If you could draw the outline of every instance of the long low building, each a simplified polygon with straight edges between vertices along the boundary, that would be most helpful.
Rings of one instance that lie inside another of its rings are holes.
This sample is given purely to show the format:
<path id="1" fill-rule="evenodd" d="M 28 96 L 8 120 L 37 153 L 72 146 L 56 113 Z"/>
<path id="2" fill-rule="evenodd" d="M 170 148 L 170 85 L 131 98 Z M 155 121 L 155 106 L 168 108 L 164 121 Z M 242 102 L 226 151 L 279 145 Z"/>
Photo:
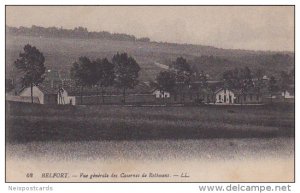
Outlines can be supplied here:
<path id="1" fill-rule="evenodd" d="M 215 103 L 232 104 L 257 104 L 262 103 L 263 99 L 262 94 L 258 92 L 254 91 L 242 92 L 238 90 L 221 88 L 215 92 Z"/>
<path id="2" fill-rule="evenodd" d="M 269 100 L 274 102 L 281 101 L 290 102 L 294 94 L 290 91 L 286 91 L 284 97 L 272 96 L 272 100 L 267 98 L 271 95 L 267 93 L 263 94 L 254 91 L 244 92 L 237 90 L 220 88 L 220 82 L 215 82 L 209 83 L 207 88 L 203 89 L 200 82 L 194 82 L 188 86 L 182 83 L 177 83 L 175 87 L 172 91 L 164 91 L 151 87 L 149 83 L 141 82 L 133 89 L 126 89 L 125 102 L 132 104 L 163 104 L 167 103 L 172 104 L 187 104 L 189 103 L 194 104 L 207 103 L 211 104 L 215 103 L 220 104 L 249 104 L 268 103 Z M 120 104 L 124 103 L 123 90 L 113 87 L 109 87 L 102 91 L 101 88 L 95 87 L 86 87 L 82 88 L 77 86 L 73 81 L 68 80 L 66 81 L 45 81 L 41 84 L 33 87 L 33 91 L 34 103 L 57 105 L 57 104 L 64 105 L 86 105 L 109 104 Z M 10 97 L 10 100 L 25 102 L 31 102 L 31 87 L 21 89 L 18 96 Z M 279 100 L 275 100 L 276 97 Z"/>
<path id="3" fill-rule="evenodd" d="M 37 86 L 33 86 L 33 95 L 35 99 L 35 103 L 46 104 L 64 104 L 77 105 L 84 104 L 82 105 L 103 104 L 119 104 L 123 103 L 124 99 L 122 94 L 122 90 L 117 88 L 111 87 L 106 88 L 103 94 L 100 88 L 94 87 L 86 87 L 82 88 L 75 85 L 73 81 L 45 81 Z M 125 101 L 128 103 L 153 103 L 156 99 L 152 92 L 153 89 L 145 83 L 141 82 L 133 89 L 127 89 L 126 92 Z M 29 98 L 31 97 L 31 87 L 22 88 L 19 92 L 19 99 L 27 98 L 26 102 L 30 102 Z"/>

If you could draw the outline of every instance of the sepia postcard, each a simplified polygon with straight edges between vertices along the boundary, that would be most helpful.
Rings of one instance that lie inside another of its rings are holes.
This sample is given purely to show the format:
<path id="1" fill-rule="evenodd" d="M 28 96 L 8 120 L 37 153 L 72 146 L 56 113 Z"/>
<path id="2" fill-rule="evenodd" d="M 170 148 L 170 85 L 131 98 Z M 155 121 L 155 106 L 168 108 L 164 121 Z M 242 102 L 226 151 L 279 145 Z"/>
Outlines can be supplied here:
<path id="1" fill-rule="evenodd" d="M 295 182 L 295 6 L 64 6 L 60 5 L 44 6 L 28 6 L 6 5 L 5 11 L 5 182 L 12 182 L 287 182 Z"/>

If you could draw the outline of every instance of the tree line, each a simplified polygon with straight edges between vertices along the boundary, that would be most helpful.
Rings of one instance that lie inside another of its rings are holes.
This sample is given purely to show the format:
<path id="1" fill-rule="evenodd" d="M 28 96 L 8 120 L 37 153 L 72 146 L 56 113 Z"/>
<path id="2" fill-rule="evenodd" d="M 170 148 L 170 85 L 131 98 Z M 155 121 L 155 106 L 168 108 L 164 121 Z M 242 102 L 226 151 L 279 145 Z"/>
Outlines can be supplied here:
<path id="1" fill-rule="evenodd" d="M 242 68 L 236 68 L 224 71 L 222 75 L 223 89 L 232 89 L 240 91 L 242 95 L 243 95 L 249 92 L 254 92 L 261 93 L 262 91 L 266 91 L 270 94 L 271 98 L 279 91 L 285 92 L 290 89 L 290 86 L 294 84 L 295 80 L 295 73 L 294 69 L 287 71 L 281 71 L 279 77 L 272 75 L 269 77 L 265 77 L 265 72 L 263 69 L 259 68 L 253 71 L 248 67 Z M 184 84 L 187 88 L 192 88 L 192 82 L 196 81 L 201 84 L 198 84 L 198 88 L 209 89 L 207 81 L 209 79 L 203 71 L 200 72 L 188 63 L 186 59 L 182 57 L 178 57 L 170 66 L 169 70 L 162 71 L 156 76 L 156 81 L 152 83 L 155 86 L 164 94 L 165 91 L 172 92 L 176 88 L 176 83 L 180 83 Z"/>
<path id="2" fill-rule="evenodd" d="M 113 56 L 111 62 L 106 58 L 99 58 L 93 61 L 92 61 L 86 56 L 81 57 L 76 61 L 73 64 L 70 71 L 71 77 L 75 82 L 77 87 L 81 87 L 81 104 L 84 87 L 88 87 L 95 86 L 101 89 L 103 103 L 105 101 L 103 96 L 106 88 L 110 86 L 114 86 L 123 90 L 123 102 L 125 103 L 126 89 L 133 89 L 138 83 L 140 67 L 134 58 L 125 53 L 118 53 Z M 28 44 L 24 46 L 23 51 L 19 54 L 19 58 L 14 63 L 14 65 L 18 71 L 21 78 L 22 87 L 30 87 L 31 93 L 31 101 L 33 104 L 33 87 L 42 83 L 45 77 L 45 58 L 42 52 L 41 52 L 35 47 Z M 8 79 L 6 84 L 9 84 Z"/>
<path id="3" fill-rule="evenodd" d="M 75 82 L 77 86 L 81 88 L 81 104 L 84 87 L 96 86 L 101 92 L 103 104 L 104 102 L 104 94 L 107 87 L 113 86 L 122 89 L 123 97 L 123 102 L 125 103 L 126 89 L 133 89 L 138 83 L 139 72 L 141 68 L 134 58 L 125 53 L 116 53 L 110 61 L 106 58 L 99 58 L 92 60 L 85 56 L 80 57 L 73 64 L 70 70 L 71 77 Z M 265 72 L 261 69 L 254 71 L 247 67 L 243 68 L 237 68 L 225 71 L 222 76 L 223 80 L 223 87 L 227 89 L 235 89 L 240 91 L 246 93 L 252 90 L 259 92 L 267 88 L 271 96 L 280 90 L 284 92 L 289 89 L 291 84 L 294 84 L 295 78 L 295 73 L 294 69 L 288 72 L 282 71 L 279 78 L 272 75 L 268 80 L 264 80 L 264 76 Z M 207 75 L 202 71 L 200 72 L 192 67 L 185 58 L 179 57 L 169 66 L 169 70 L 161 71 L 151 83 L 152 86 L 158 89 L 162 92 L 174 92 L 178 83 L 182 84 L 192 89 L 192 83 L 197 81 L 199 87 L 203 89 L 209 89 Z M 31 100 L 33 104 L 33 86 L 36 86 L 43 82 L 45 74 L 45 56 L 35 47 L 28 44 L 24 46 L 23 51 L 19 54 L 19 58 L 14 62 L 14 66 L 18 69 L 21 79 L 22 87 L 31 87 Z M 10 81 L 6 79 L 6 83 L 11 89 Z"/>
<path id="4" fill-rule="evenodd" d="M 41 37 L 39 36 L 46 37 L 71 38 L 78 38 L 99 39 L 118 40 L 123 41 L 131 41 L 150 42 L 150 39 L 148 37 L 136 38 L 135 36 L 122 33 L 112 33 L 105 31 L 98 32 L 94 32 L 88 31 L 88 29 L 80 26 L 73 29 L 68 29 L 53 27 L 42 27 L 34 25 L 31 27 L 22 27 L 24 26 L 18 27 L 20 28 L 14 27 L 6 26 L 7 33 L 11 35 L 21 35 L 30 36 Z"/>
<path id="5" fill-rule="evenodd" d="M 139 75 L 140 67 L 134 58 L 130 56 L 126 53 L 118 53 L 113 56 L 111 62 L 106 58 L 99 58 L 93 61 L 91 61 L 88 57 L 84 56 L 79 58 L 73 65 L 70 70 L 71 78 L 75 81 L 76 85 L 81 87 L 81 104 L 82 102 L 82 96 L 84 87 L 88 87 L 95 86 L 101 89 L 102 97 L 102 101 L 104 104 L 104 98 L 105 88 L 112 86 L 122 89 L 123 97 L 123 101 L 125 104 L 126 89 L 133 89 L 138 83 L 138 79 Z"/>
<path id="6" fill-rule="evenodd" d="M 236 68 L 232 70 L 228 70 L 223 73 L 224 88 L 240 90 L 242 94 L 252 91 L 259 93 L 263 91 L 268 91 L 271 97 L 279 91 L 286 92 L 290 87 L 290 85 L 294 84 L 295 77 L 294 73 L 294 69 L 288 72 L 286 71 L 281 71 L 279 78 L 274 75 L 270 75 L 270 77 L 265 77 L 265 72 L 260 68 L 252 72 L 250 68 L 246 67 L 244 68 Z"/>
<path id="7" fill-rule="evenodd" d="M 164 92 L 174 92 L 177 84 L 181 84 L 189 88 L 192 88 L 192 83 L 196 81 L 201 84 L 197 86 L 203 89 L 207 89 L 208 87 L 207 81 L 207 77 L 204 71 L 198 72 L 197 70 L 193 69 L 191 65 L 188 63 L 186 59 L 182 57 L 178 57 L 169 67 L 169 70 L 161 71 L 156 77 L 155 81 L 151 83 L 153 86 L 160 90 L 163 94 L 164 96 Z"/>

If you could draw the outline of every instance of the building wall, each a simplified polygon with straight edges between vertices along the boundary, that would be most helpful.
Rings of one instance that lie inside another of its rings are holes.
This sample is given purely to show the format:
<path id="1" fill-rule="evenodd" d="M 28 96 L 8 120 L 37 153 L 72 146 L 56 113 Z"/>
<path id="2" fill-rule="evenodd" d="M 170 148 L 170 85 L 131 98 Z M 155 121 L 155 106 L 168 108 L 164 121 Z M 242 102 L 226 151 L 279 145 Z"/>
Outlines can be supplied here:
<path id="1" fill-rule="evenodd" d="M 281 95 L 276 95 L 272 96 L 272 100 L 271 98 L 268 94 L 267 96 L 263 96 L 262 99 L 262 103 L 267 103 L 265 104 L 270 103 L 293 103 L 295 102 L 295 98 L 285 98 Z"/>
<path id="2" fill-rule="evenodd" d="M 18 96 L 10 95 L 6 95 L 5 98 L 6 101 L 17 102 L 30 103 L 32 102 L 31 100 L 31 96 Z M 37 97 L 33 97 L 33 104 L 34 103 L 40 104 L 38 103 L 40 103 L 38 98 Z"/>
<path id="3" fill-rule="evenodd" d="M 45 94 L 44 97 L 44 104 L 53 104 L 57 105 L 58 103 L 57 99 L 57 95 L 55 94 Z"/>
<path id="4" fill-rule="evenodd" d="M 294 95 L 291 94 L 287 91 L 283 92 L 282 93 L 282 97 L 286 98 L 287 99 L 294 98 Z"/>
<path id="5" fill-rule="evenodd" d="M 228 104 L 232 103 L 236 103 L 236 98 L 233 92 L 227 89 L 224 89 L 220 90 L 220 91 L 216 93 L 216 97 L 215 99 L 216 103 L 224 103 Z"/>
<path id="6" fill-rule="evenodd" d="M 185 92 L 181 93 L 172 93 L 170 96 L 170 98 L 164 99 L 160 98 L 155 100 L 159 102 L 180 104 L 185 103 L 213 103 L 214 101 L 214 97 L 213 93 L 209 94 L 200 93 L 194 92 Z"/>
<path id="7" fill-rule="evenodd" d="M 169 98 L 170 97 L 170 93 L 168 92 L 162 92 L 158 90 L 156 90 L 152 93 L 154 94 L 156 98 Z"/>
<path id="8" fill-rule="evenodd" d="M 236 104 L 253 104 L 262 103 L 263 100 L 261 95 L 259 94 L 249 94 L 237 95 L 232 92 L 233 91 L 223 89 L 216 93 L 216 98 L 215 96 L 216 103 L 220 103 L 231 104 L 235 103 Z"/>
<path id="9" fill-rule="evenodd" d="M 68 96 L 68 92 L 66 90 L 62 89 L 60 93 L 57 94 L 57 98 L 58 104 L 68 104 L 75 105 L 76 103 L 76 97 L 74 96 Z"/>
<path id="10" fill-rule="evenodd" d="M 237 103 L 240 104 L 255 104 L 262 103 L 263 101 L 262 96 L 259 94 L 244 94 L 246 95 L 241 95 L 237 97 Z"/>
<path id="11" fill-rule="evenodd" d="M 126 96 L 126 102 L 131 103 L 154 103 L 156 98 L 155 95 L 149 94 L 134 94 Z"/>
<path id="12" fill-rule="evenodd" d="M 75 104 L 78 105 L 92 105 L 103 104 L 103 101 L 102 96 L 98 95 L 99 96 L 82 96 L 82 98 L 81 100 L 81 96 L 72 96 L 75 97 Z M 111 96 L 104 96 L 104 104 L 121 104 L 122 102 L 123 97 L 120 95 L 113 95 Z"/>
<path id="13" fill-rule="evenodd" d="M 126 103 L 129 104 L 163 104 L 167 103 L 169 104 L 192 103 L 210 103 L 214 102 L 214 97 L 213 92 L 211 95 L 207 94 L 203 94 L 190 92 L 191 93 L 185 93 L 169 94 L 169 97 L 164 98 L 164 97 L 160 98 L 162 97 L 157 98 L 156 95 L 157 96 L 155 92 L 152 94 L 129 94 L 125 96 Z M 122 104 L 123 102 L 123 95 L 104 95 L 103 98 L 102 97 L 102 95 L 90 96 L 83 96 L 82 99 L 82 103 L 81 101 L 81 97 L 79 96 L 68 96 L 67 92 L 66 91 L 61 95 L 64 99 L 65 103 L 63 104 L 69 104 L 68 100 L 72 99 L 72 104 L 75 105 L 82 105 L 80 104 L 86 105 L 109 104 Z M 102 100 L 102 99 L 104 99 L 104 104 Z"/>
<path id="14" fill-rule="evenodd" d="M 41 104 L 45 104 L 44 99 L 44 95 L 42 91 L 36 86 L 34 86 L 33 89 L 33 96 L 38 98 L 40 103 Z M 26 88 L 18 95 L 23 96 L 31 96 L 31 88 L 29 87 L 27 88 Z"/>
<path id="15" fill-rule="evenodd" d="M 74 100 L 76 105 L 81 105 L 79 104 L 88 105 L 107 104 L 122 104 L 123 102 L 123 95 L 104 95 L 103 99 L 101 95 L 97 95 L 99 96 L 83 96 L 82 99 L 82 104 L 81 101 L 81 97 L 79 96 L 72 96 L 76 99 Z M 126 103 L 143 103 L 147 104 L 152 103 L 150 104 L 155 103 L 155 95 L 149 94 L 129 94 L 131 95 L 126 95 L 125 98 Z M 104 102 L 103 104 L 103 100 L 104 98 Z"/>

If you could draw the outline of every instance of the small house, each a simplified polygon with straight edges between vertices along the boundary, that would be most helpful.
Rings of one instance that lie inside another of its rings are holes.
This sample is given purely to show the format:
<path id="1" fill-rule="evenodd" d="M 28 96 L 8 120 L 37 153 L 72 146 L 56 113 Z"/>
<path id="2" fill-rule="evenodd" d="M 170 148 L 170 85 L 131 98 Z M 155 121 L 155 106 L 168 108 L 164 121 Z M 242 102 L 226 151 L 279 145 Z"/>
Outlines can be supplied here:
<path id="1" fill-rule="evenodd" d="M 295 96 L 294 91 L 289 90 L 285 90 L 284 92 L 283 90 L 281 94 L 283 98 L 287 99 L 291 98 L 295 98 Z"/>
<path id="2" fill-rule="evenodd" d="M 32 102 L 31 96 L 18 96 L 6 94 L 5 99 L 6 101 L 15 102 L 30 103 L 38 103 L 36 104 L 40 103 L 39 98 L 35 97 L 33 97 L 33 101 Z"/>
<path id="3" fill-rule="evenodd" d="M 37 98 L 40 104 L 58 104 L 57 97 L 58 88 L 56 87 L 54 83 L 50 81 L 51 82 L 44 82 L 41 84 L 33 86 L 32 93 L 33 97 Z M 31 87 L 26 87 L 22 89 L 21 90 L 18 95 L 22 97 L 31 97 Z"/>
<path id="4" fill-rule="evenodd" d="M 295 89 L 294 85 L 290 85 L 289 88 L 283 91 L 281 91 L 281 101 L 286 102 L 293 102 L 294 104 L 295 100 Z"/>
<path id="5" fill-rule="evenodd" d="M 215 102 L 217 103 L 232 104 L 237 103 L 237 99 L 236 92 L 232 91 L 234 90 L 225 89 L 221 88 L 216 91 L 216 95 Z"/>
<path id="6" fill-rule="evenodd" d="M 295 97 L 295 89 L 294 85 L 289 85 L 287 89 L 286 89 L 281 92 L 281 96 L 285 99 L 294 99 Z"/>
<path id="7" fill-rule="evenodd" d="M 153 91 L 153 95 L 155 95 L 155 98 L 170 98 L 170 92 L 164 91 L 158 90 L 160 89 L 156 89 Z"/>
<path id="8" fill-rule="evenodd" d="M 216 103 L 229 104 L 257 104 L 262 103 L 262 95 L 258 92 L 253 90 L 245 92 L 241 92 L 240 90 L 231 89 L 219 88 L 215 93 L 215 101 Z"/>
<path id="9" fill-rule="evenodd" d="M 214 96 L 212 91 L 211 90 L 207 88 L 207 89 L 202 88 L 201 84 L 194 82 L 189 85 L 185 84 L 182 82 L 177 82 L 175 86 L 171 92 L 164 91 L 164 92 L 158 89 L 154 90 L 153 93 L 155 95 L 156 101 L 157 102 L 174 104 L 179 103 L 177 104 L 198 103 L 210 103 L 214 101 L 213 96 Z"/>

